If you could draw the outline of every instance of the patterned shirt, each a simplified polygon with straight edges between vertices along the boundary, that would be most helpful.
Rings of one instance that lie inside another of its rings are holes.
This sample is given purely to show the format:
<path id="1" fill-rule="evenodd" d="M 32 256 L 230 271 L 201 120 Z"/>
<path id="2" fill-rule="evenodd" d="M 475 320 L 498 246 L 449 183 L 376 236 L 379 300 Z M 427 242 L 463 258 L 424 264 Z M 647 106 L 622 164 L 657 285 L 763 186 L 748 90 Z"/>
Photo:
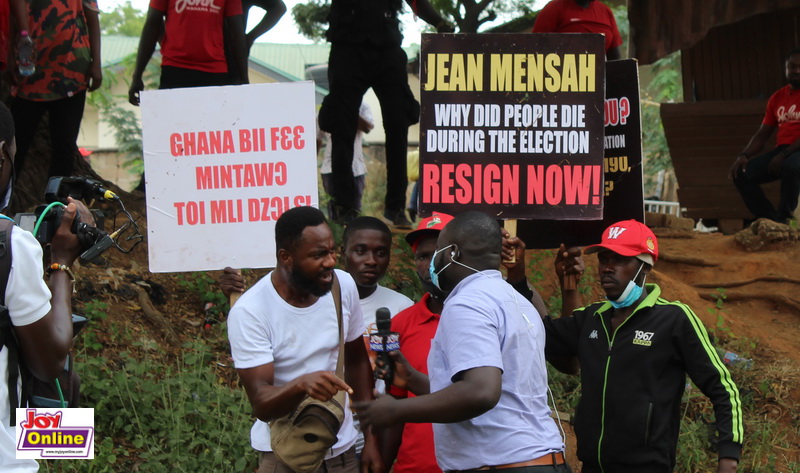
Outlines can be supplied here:
<path id="1" fill-rule="evenodd" d="M 87 24 L 83 9 L 98 11 L 97 0 L 28 0 L 30 34 L 34 42 L 36 54 L 36 69 L 34 75 L 20 78 L 19 86 L 12 92 L 19 98 L 36 101 L 52 101 L 69 97 L 87 89 L 89 72 L 92 58 Z"/>

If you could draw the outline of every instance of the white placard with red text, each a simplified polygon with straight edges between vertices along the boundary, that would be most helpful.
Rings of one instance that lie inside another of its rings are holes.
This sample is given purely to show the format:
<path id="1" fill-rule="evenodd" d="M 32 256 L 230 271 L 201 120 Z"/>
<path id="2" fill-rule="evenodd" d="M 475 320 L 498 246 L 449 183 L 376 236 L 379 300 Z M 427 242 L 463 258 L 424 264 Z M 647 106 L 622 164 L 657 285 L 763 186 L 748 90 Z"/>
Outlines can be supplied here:
<path id="1" fill-rule="evenodd" d="M 194 271 L 220 269 L 226 266 L 251 268 L 274 267 L 276 262 L 274 232 L 275 222 L 282 213 L 292 207 L 308 205 L 318 207 L 314 89 L 312 81 L 220 87 L 210 87 L 148 91 L 141 94 L 150 272 Z"/>

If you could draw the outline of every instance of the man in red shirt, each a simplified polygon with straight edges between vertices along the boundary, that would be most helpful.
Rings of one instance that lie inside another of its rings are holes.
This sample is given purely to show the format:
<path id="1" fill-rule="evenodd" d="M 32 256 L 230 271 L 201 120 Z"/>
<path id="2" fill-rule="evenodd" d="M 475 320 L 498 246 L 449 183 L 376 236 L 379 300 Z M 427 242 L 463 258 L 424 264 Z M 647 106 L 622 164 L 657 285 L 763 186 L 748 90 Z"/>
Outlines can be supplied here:
<path id="1" fill-rule="evenodd" d="M 392 320 L 392 331 L 399 333 L 401 351 L 412 367 L 421 372 L 427 374 L 427 360 L 432 340 L 435 335 L 446 294 L 431 282 L 429 267 L 430 261 L 437 246 L 437 239 L 440 232 L 454 216 L 434 212 L 431 216 L 420 221 L 416 230 L 407 234 L 406 239 L 414 253 L 415 266 L 423 287 L 427 291 L 420 301 L 396 315 Z M 381 436 L 382 450 L 385 465 L 391 465 L 395 459 L 393 473 L 441 473 L 435 457 L 433 431 L 430 423 L 409 423 L 387 427 Z M 391 386 L 386 391 L 398 398 L 414 397 L 413 393 Z"/>
<path id="2" fill-rule="evenodd" d="M 151 0 L 140 40 L 136 63 L 129 91 L 129 102 L 134 105 L 139 105 L 139 92 L 144 89 L 142 76 L 163 30 L 161 53 L 162 59 L 160 89 L 230 85 L 224 44 L 230 44 L 239 83 L 248 83 L 246 49 L 241 0 L 217 0 L 213 2 L 199 2 L 188 0 Z"/>
<path id="3" fill-rule="evenodd" d="M 791 51 L 787 56 L 785 64 L 785 73 L 789 84 L 775 92 L 768 101 L 765 117 L 758 131 L 754 134 L 746 147 L 737 157 L 731 168 L 729 177 L 733 180 L 746 205 L 756 218 L 765 218 L 784 223 L 793 218 L 793 213 L 797 206 L 800 192 L 800 48 Z M 777 210 L 766 197 L 760 185 L 781 179 L 780 199 Z M 777 128 L 776 147 L 771 151 L 758 155 Z"/>
<path id="4" fill-rule="evenodd" d="M 532 32 L 537 33 L 599 33 L 605 35 L 605 47 L 607 60 L 621 59 L 620 48 L 622 41 L 614 16 L 609 7 L 599 1 L 591 0 L 552 0 L 538 13 Z"/>

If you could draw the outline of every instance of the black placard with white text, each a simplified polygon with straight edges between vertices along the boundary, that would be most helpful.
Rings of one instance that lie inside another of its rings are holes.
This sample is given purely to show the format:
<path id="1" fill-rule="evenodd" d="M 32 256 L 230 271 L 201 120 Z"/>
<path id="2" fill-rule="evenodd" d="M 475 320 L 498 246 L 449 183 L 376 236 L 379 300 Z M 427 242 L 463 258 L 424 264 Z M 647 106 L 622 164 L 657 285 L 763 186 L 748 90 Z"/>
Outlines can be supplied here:
<path id="1" fill-rule="evenodd" d="M 613 223 L 630 218 L 644 223 L 640 101 L 637 60 L 632 59 L 606 62 L 606 95 L 604 111 L 605 134 L 604 139 L 605 154 L 604 161 L 604 199 L 603 219 L 596 221 L 566 221 L 544 220 L 518 222 L 518 234 L 525 242 L 528 248 L 553 248 L 564 242 L 568 246 L 584 246 L 600 242 L 603 230 Z"/>
<path id="2" fill-rule="evenodd" d="M 421 59 L 420 214 L 424 216 L 436 211 L 457 214 L 466 210 L 479 210 L 503 219 L 598 220 L 602 218 L 604 190 L 603 167 L 603 111 L 605 61 L 602 34 L 430 34 L 422 37 Z"/>

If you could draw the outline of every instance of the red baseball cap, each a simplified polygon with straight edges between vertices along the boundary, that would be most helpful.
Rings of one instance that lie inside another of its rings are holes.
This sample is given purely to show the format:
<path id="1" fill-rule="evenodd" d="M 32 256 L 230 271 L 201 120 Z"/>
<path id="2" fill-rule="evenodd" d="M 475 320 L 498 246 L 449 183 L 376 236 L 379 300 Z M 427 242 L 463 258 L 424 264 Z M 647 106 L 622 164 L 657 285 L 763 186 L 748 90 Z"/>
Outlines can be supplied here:
<path id="1" fill-rule="evenodd" d="M 419 239 L 424 236 L 429 235 L 437 235 L 454 217 L 450 215 L 439 212 L 433 212 L 430 216 L 420 221 L 416 229 L 405 236 L 405 239 L 411 247 L 413 251 L 416 251 L 416 247 Z"/>
<path id="2" fill-rule="evenodd" d="M 627 220 L 612 224 L 603 233 L 601 243 L 589 246 L 584 250 L 585 254 L 595 253 L 603 249 L 607 249 L 624 256 L 633 256 L 651 265 L 658 259 L 658 242 L 652 231 L 644 224 L 634 220 Z"/>

